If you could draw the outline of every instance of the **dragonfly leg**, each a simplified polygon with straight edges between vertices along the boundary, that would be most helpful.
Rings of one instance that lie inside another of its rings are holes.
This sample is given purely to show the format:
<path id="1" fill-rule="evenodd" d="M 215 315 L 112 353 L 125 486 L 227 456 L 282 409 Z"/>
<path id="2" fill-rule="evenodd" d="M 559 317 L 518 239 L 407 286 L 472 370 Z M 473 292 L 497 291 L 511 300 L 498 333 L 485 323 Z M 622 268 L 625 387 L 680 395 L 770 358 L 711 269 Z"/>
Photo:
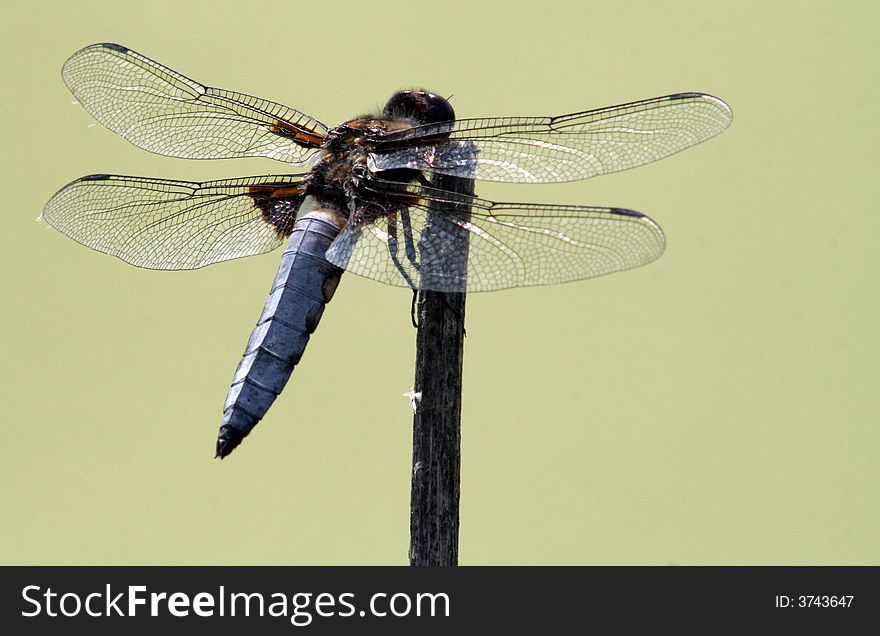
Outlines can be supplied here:
<path id="1" fill-rule="evenodd" d="M 388 218 L 388 245 L 389 255 L 395 266 L 403 277 L 407 284 L 411 289 L 416 290 L 416 286 L 409 274 L 403 266 L 398 257 L 398 251 L 399 245 L 397 229 L 397 218 L 391 214 Z M 415 262 L 412 266 L 416 267 Z"/>
<path id="2" fill-rule="evenodd" d="M 411 321 L 414 328 L 418 329 L 417 310 L 418 289 L 411 277 L 400 261 L 398 255 L 399 246 L 397 217 L 391 214 L 388 218 L 388 244 L 389 254 L 394 264 L 412 290 L 413 294 L 411 306 Z M 402 209 L 401 214 L 404 224 L 404 240 L 407 259 L 415 270 L 419 270 L 415 248 L 412 236 L 411 222 L 408 212 Z"/>
<path id="3" fill-rule="evenodd" d="M 411 290 L 413 293 L 411 307 L 411 319 L 413 327 L 417 329 L 419 327 L 417 315 L 417 303 L 419 291 L 416 289 Z"/>
<path id="4" fill-rule="evenodd" d="M 412 265 L 415 271 L 420 271 L 420 267 L 413 239 L 412 225 L 409 211 L 406 207 L 400 210 L 400 216 L 403 223 L 404 242 L 407 259 Z"/>

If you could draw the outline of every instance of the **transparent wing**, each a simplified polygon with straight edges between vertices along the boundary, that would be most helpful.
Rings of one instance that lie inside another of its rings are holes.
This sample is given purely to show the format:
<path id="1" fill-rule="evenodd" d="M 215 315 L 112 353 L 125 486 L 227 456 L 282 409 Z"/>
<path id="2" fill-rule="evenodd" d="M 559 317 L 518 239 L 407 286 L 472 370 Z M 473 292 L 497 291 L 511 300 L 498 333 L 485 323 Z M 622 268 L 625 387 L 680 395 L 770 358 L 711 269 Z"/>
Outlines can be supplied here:
<path id="1" fill-rule="evenodd" d="M 97 251 L 110 254 L 139 267 L 173 270 L 198 268 L 218 262 L 266 252 L 278 247 L 292 230 L 296 214 L 304 196 L 299 185 L 300 175 L 252 177 L 202 183 L 111 175 L 91 175 L 70 183 L 55 194 L 47 203 L 41 216 L 48 224 L 78 242 Z"/>
<path id="2" fill-rule="evenodd" d="M 521 117 L 470 119 L 421 126 L 385 135 L 369 158 L 369 166 L 374 172 L 400 168 L 427 170 L 466 178 L 474 169 L 470 162 L 471 144 L 478 149 L 475 179 L 519 183 L 540 183 L 572 181 L 628 169 L 663 158 L 715 136 L 728 127 L 732 119 L 732 111 L 726 103 L 716 97 L 699 93 L 683 93 L 555 117 Z"/>
<path id="3" fill-rule="evenodd" d="M 383 214 L 354 216 L 328 250 L 327 259 L 346 270 L 387 284 L 448 292 L 477 292 L 524 286 L 553 284 L 583 279 L 637 267 L 658 258 L 664 250 L 665 240 L 661 228 L 645 215 L 620 208 L 492 202 L 484 199 L 447 193 L 422 187 L 422 200 Z M 470 206 L 470 215 L 450 211 L 449 204 L 454 209 Z"/>
<path id="4" fill-rule="evenodd" d="M 306 162 L 323 140 L 328 127 L 309 116 L 279 104 L 232 91 L 204 86 L 131 50 L 116 44 L 103 43 L 83 48 L 68 59 L 62 70 L 63 79 L 76 98 L 97 121 L 137 146 L 162 155 L 195 159 L 250 157 L 266 157 L 294 164 Z"/>

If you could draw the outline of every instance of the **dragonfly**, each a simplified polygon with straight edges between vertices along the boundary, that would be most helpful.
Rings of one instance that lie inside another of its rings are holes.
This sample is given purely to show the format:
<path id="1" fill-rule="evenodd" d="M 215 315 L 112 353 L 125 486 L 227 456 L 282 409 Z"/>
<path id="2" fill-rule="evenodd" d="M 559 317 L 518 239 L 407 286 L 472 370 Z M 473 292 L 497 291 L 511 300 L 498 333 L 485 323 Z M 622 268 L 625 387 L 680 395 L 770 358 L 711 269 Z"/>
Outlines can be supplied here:
<path id="1" fill-rule="evenodd" d="M 396 91 L 380 113 L 359 116 L 332 128 L 299 110 L 242 93 L 203 85 L 124 46 L 105 42 L 80 49 L 63 65 L 62 78 L 80 104 L 101 124 L 140 148 L 166 156 L 193 159 L 264 157 L 303 168 L 300 172 L 199 182 L 104 174 L 87 175 L 63 187 L 47 202 L 41 216 L 51 226 L 81 244 L 140 267 L 164 270 L 187 270 L 270 251 L 287 243 L 270 294 L 238 365 L 224 407 L 215 456 L 225 458 L 253 430 L 285 386 L 345 271 L 412 290 L 475 292 L 574 281 L 638 267 L 659 258 L 666 244 L 662 229 L 645 214 L 624 208 L 492 201 L 473 195 L 473 182 L 554 183 L 585 179 L 653 162 L 711 138 L 730 126 L 733 112 L 723 100 L 705 93 L 687 92 L 556 116 L 457 119 L 448 100 L 424 89 Z"/>

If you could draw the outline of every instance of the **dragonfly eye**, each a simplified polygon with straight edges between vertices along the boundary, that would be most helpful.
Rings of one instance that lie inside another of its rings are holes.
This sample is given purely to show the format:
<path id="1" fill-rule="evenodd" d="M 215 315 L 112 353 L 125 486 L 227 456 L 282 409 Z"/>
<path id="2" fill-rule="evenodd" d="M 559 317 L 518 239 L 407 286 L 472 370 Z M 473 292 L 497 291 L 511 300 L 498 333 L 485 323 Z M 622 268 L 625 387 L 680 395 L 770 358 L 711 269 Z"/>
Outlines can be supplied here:
<path id="1" fill-rule="evenodd" d="M 455 111 L 446 99 L 438 95 L 422 90 L 404 90 L 396 93 L 390 98 L 384 108 L 384 115 L 392 117 L 407 117 L 413 119 L 422 124 L 451 121 L 455 120 Z"/>

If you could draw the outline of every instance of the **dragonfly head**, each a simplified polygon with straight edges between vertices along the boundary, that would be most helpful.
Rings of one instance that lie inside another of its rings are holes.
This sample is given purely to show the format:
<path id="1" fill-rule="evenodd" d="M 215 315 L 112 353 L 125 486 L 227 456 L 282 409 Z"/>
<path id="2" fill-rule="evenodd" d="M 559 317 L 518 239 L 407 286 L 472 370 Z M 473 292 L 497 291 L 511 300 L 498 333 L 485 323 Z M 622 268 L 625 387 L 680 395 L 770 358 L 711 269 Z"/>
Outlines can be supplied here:
<path id="1" fill-rule="evenodd" d="M 402 90 L 394 94 L 385 105 L 383 112 L 387 117 L 404 117 L 409 118 L 420 124 L 425 124 L 452 121 L 456 118 L 454 110 L 448 101 L 442 97 L 424 90 Z"/>

